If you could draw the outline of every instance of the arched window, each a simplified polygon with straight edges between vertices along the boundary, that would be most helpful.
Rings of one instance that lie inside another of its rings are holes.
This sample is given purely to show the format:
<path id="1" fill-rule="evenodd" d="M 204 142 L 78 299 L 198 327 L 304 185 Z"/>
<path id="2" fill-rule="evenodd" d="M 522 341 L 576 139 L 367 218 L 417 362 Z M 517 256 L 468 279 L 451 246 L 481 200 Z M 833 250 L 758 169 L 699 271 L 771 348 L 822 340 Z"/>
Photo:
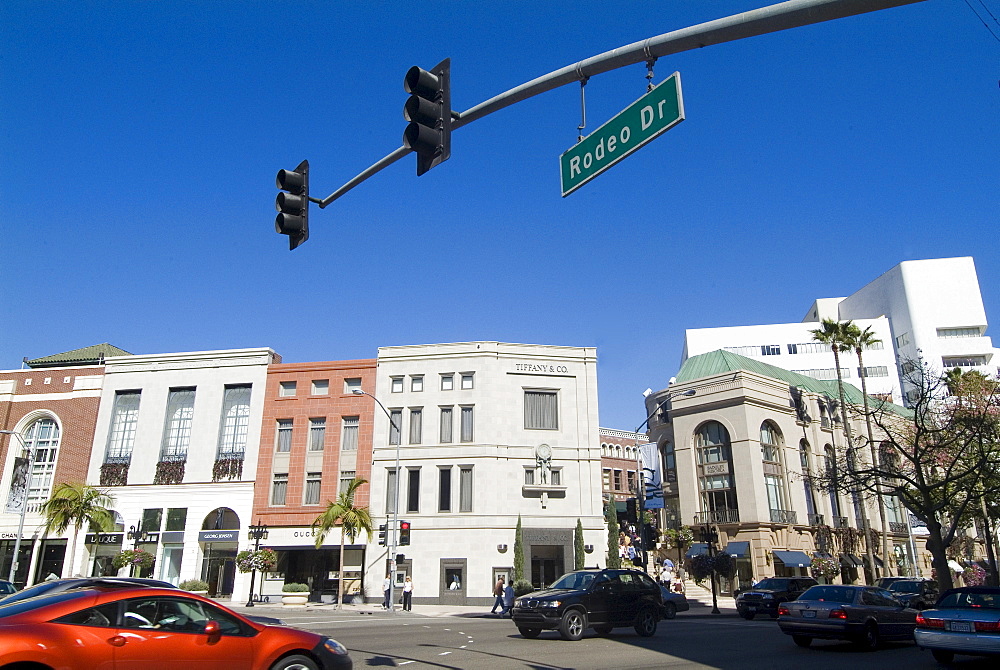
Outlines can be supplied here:
<path id="1" fill-rule="evenodd" d="M 804 491 L 807 507 L 808 521 L 809 525 L 822 525 L 822 520 L 817 515 L 816 505 L 812 483 L 810 446 L 807 440 L 803 438 L 799 443 L 799 453 Z"/>
<path id="2" fill-rule="evenodd" d="M 796 521 L 787 507 L 783 467 L 781 461 L 781 446 L 782 436 L 776 426 L 768 421 L 764 421 L 760 427 L 760 440 L 762 456 L 765 463 L 764 468 L 765 487 L 767 494 L 772 523 L 792 523 Z"/>
<path id="3" fill-rule="evenodd" d="M 833 526 L 837 526 L 837 520 L 841 515 L 840 506 L 836 488 L 837 482 L 837 468 L 835 452 L 832 446 L 828 444 L 824 448 L 824 464 L 827 477 L 829 481 L 829 497 L 831 512 L 834 517 Z"/>
<path id="4" fill-rule="evenodd" d="M 760 428 L 760 440 L 763 459 L 768 462 L 777 463 L 781 463 L 780 455 L 781 437 L 780 431 L 770 422 L 765 421 Z"/>
<path id="5" fill-rule="evenodd" d="M 29 510 L 35 509 L 50 497 L 60 441 L 60 429 L 57 423 L 51 418 L 40 418 L 29 425 L 23 433 L 24 442 L 29 451 L 33 453 L 30 481 L 28 488 L 27 503 Z"/>
<path id="6" fill-rule="evenodd" d="M 702 425 L 695 434 L 695 440 L 699 469 L 699 484 L 702 507 L 699 522 L 722 523 L 731 523 L 738 522 L 738 508 L 735 484 L 732 475 L 730 438 L 727 430 L 720 422 L 711 421 Z"/>

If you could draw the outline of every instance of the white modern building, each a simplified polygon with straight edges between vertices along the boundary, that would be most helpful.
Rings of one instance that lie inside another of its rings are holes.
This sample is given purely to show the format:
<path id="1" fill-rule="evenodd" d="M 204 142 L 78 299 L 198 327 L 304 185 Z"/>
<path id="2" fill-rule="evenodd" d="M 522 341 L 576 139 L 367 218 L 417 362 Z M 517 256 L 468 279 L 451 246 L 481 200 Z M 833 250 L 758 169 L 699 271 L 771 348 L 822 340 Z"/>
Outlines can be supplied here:
<path id="1" fill-rule="evenodd" d="M 76 565 L 88 565 L 87 574 L 116 574 L 110 560 L 123 549 L 139 548 L 155 555 L 156 565 L 142 574 L 176 583 L 193 577 L 208 581 L 211 595 L 246 594 L 249 588 L 242 583 L 249 576 L 236 573 L 235 554 L 249 544 L 246 529 L 250 525 L 268 365 L 281 359 L 269 348 L 181 353 L 120 356 L 107 358 L 87 481 L 108 490 L 115 497 L 114 509 L 118 522 L 117 532 L 89 536 L 78 545 Z"/>
<path id="2" fill-rule="evenodd" d="M 582 522 L 588 566 L 605 563 L 606 531 L 603 517 L 596 361 L 594 348 L 479 342 L 385 347 L 378 349 L 376 396 L 393 419 L 376 416 L 373 444 L 371 510 L 375 524 L 388 523 L 390 547 L 395 520 L 410 522 L 410 544 L 397 548 L 404 558 L 396 564 L 396 585 L 409 575 L 415 584 L 413 602 L 490 605 L 497 575 L 513 576 L 516 524 L 521 517 L 525 579 L 539 586 L 574 568 L 574 528 Z M 370 601 L 382 599 L 380 575 L 386 566 L 387 549 L 373 543 L 368 552 L 366 592 Z"/>
<path id="3" fill-rule="evenodd" d="M 869 393 L 897 403 L 907 403 L 910 389 L 905 376 L 913 361 L 921 360 L 937 371 L 958 367 L 964 370 L 977 370 L 993 377 L 999 371 L 991 339 L 985 334 L 988 325 L 974 263 L 971 257 L 904 261 L 848 297 L 817 299 L 800 323 L 791 323 L 687 330 L 682 365 L 689 357 L 721 349 L 821 380 L 831 380 L 837 377 L 830 348 L 813 341 L 810 331 L 817 328 L 823 319 L 852 320 L 861 328 L 870 327 L 882 344 L 863 352 L 866 381 Z M 842 378 L 859 386 L 862 373 L 855 354 L 851 352 L 841 357 Z"/>

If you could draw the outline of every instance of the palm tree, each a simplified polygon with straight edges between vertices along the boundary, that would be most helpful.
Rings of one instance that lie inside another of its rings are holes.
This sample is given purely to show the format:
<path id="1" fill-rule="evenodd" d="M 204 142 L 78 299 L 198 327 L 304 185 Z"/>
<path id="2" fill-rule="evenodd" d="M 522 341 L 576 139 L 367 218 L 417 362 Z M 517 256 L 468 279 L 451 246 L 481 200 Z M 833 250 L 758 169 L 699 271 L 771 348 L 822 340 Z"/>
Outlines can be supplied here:
<path id="1" fill-rule="evenodd" d="M 850 330 L 857 327 L 851 321 L 841 322 L 831 319 L 822 319 L 821 328 L 810 331 L 814 340 L 829 345 L 834 355 L 838 389 L 843 424 L 847 446 L 848 461 L 853 470 L 855 456 L 851 430 L 839 359 L 840 350 L 849 350 Z M 864 499 L 855 490 L 853 494 L 858 504 L 857 508 L 860 514 L 865 542 L 865 576 L 867 584 L 873 584 L 875 572 L 873 559 L 870 544 L 870 530 Z"/>
<path id="2" fill-rule="evenodd" d="M 347 486 L 346 490 L 339 493 L 336 501 L 328 501 L 327 509 L 315 519 L 312 525 L 316 538 L 315 545 L 317 549 L 321 548 L 327 536 L 337 525 L 341 525 L 340 562 L 337 595 L 337 609 L 341 607 L 344 579 L 345 537 L 349 538 L 352 544 L 362 531 L 366 532 L 370 542 L 372 530 L 372 519 L 367 506 L 355 506 L 354 501 L 355 493 L 360 486 L 368 482 L 364 478 L 356 477 Z"/>
<path id="3" fill-rule="evenodd" d="M 63 483 L 57 484 L 49 500 L 43 504 L 41 510 L 46 519 L 46 529 L 50 532 L 63 534 L 71 525 L 74 529 L 68 553 L 68 565 L 64 567 L 63 574 L 68 577 L 73 574 L 76 541 L 85 522 L 103 532 L 111 529 L 114 524 L 114 517 L 109 507 L 114 504 L 114 498 L 108 491 L 82 483 Z"/>
<path id="4" fill-rule="evenodd" d="M 872 347 L 882 342 L 874 333 L 871 327 L 867 326 L 862 330 L 853 323 L 848 322 L 849 326 L 846 344 L 853 348 L 858 358 L 868 439 L 872 460 L 873 467 L 878 468 L 880 463 L 874 441 L 866 381 L 867 376 L 863 361 L 863 349 Z M 881 538 L 883 562 L 886 575 L 891 575 L 888 545 L 888 530 L 885 505 L 880 481 L 876 479 L 876 493 L 881 526 L 882 530 Z"/>

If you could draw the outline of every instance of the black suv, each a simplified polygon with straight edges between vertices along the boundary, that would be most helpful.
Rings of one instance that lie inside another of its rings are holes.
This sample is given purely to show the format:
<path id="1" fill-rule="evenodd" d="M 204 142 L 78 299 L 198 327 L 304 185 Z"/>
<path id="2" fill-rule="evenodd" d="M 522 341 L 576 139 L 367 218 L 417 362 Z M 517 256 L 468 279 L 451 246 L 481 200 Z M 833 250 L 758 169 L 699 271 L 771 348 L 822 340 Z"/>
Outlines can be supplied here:
<path id="1" fill-rule="evenodd" d="M 887 590 L 907 607 L 919 610 L 927 609 L 935 605 L 940 594 L 937 582 L 929 579 L 906 579 L 893 582 Z"/>
<path id="2" fill-rule="evenodd" d="M 756 614 L 767 614 L 774 618 L 778 617 L 778 605 L 783 602 L 796 600 L 807 589 L 818 584 L 815 579 L 806 577 L 771 577 L 763 580 L 754 585 L 751 589 L 739 593 L 736 599 L 736 605 L 739 615 L 748 620 L 752 620 Z"/>
<path id="3" fill-rule="evenodd" d="M 550 630 L 557 629 L 565 640 L 579 640 L 586 628 L 591 627 L 599 634 L 606 635 L 615 627 L 633 627 L 640 636 L 648 637 L 654 634 L 663 611 L 661 591 L 657 583 L 644 573 L 636 570 L 618 569 L 595 569 L 577 571 L 565 574 L 546 589 L 524 595 L 516 599 L 512 611 L 512 619 L 523 637 L 536 638 L 543 629 Z"/>

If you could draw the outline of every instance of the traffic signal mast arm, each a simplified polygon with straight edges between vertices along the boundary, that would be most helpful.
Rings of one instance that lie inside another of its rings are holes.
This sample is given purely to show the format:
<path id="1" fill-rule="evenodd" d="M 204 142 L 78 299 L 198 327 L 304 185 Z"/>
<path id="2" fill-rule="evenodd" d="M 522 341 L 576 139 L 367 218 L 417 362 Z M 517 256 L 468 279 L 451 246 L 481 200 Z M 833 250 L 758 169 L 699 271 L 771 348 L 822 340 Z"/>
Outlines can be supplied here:
<path id="1" fill-rule="evenodd" d="M 920 0 L 791 0 L 785 2 L 749 11 L 656 36 L 600 54 L 542 76 L 494 97 L 461 113 L 452 112 L 451 131 L 516 103 L 565 85 L 581 81 L 612 70 L 685 51 L 783 30 L 924 1 Z M 308 198 L 324 208 L 373 175 L 409 154 L 411 150 L 403 145 L 362 172 L 324 199 Z"/>

